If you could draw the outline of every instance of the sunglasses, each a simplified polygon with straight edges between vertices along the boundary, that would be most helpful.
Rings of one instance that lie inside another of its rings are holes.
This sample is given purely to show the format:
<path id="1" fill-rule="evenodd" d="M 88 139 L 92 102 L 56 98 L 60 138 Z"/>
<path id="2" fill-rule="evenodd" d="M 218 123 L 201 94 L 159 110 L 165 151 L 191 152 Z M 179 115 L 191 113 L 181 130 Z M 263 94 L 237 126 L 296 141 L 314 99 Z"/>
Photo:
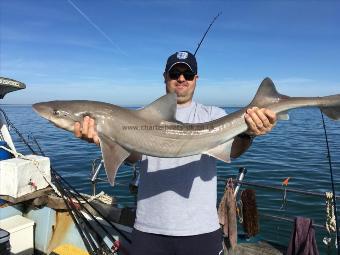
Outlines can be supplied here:
<path id="1" fill-rule="evenodd" d="M 173 80 L 177 80 L 182 74 L 187 81 L 192 81 L 194 79 L 195 75 L 196 74 L 189 70 L 184 71 L 184 72 L 177 70 L 170 70 L 168 74 L 169 74 L 169 78 Z"/>

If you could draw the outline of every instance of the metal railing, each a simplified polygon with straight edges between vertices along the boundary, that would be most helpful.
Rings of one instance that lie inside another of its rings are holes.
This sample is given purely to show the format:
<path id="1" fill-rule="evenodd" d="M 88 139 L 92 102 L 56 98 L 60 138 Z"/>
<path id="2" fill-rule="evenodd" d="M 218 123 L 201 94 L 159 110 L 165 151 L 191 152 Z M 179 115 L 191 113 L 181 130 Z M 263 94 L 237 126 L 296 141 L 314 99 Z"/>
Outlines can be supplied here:
<path id="1" fill-rule="evenodd" d="M 285 187 L 280 187 L 262 184 L 255 183 L 251 182 L 243 181 L 243 178 L 247 171 L 243 166 L 239 170 L 239 174 L 235 180 L 233 180 L 236 185 L 237 185 L 235 189 L 236 192 L 234 194 L 236 198 L 237 192 L 238 191 L 242 185 L 258 188 L 267 189 L 284 192 L 289 192 L 308 196 L 319 197 L 325 198 L 326 197 L 325 193 L 319 192 L 315 192 L 307 191 L 299 189 L 293 189 Z M 261 217 L 270 218 L 274 220 L 280 221 L 284 221 L 294 223 L 295 219 L 287 217 L 281 216 L 265 213 L 261 213 L 260 215 Z M 313 226 L 317 228 L 327 229 L 325 225 L 317 224 L 313 222 Z M 340 196 L 335 195 L 335 199 L 338 200 L 340 199 Z M 339 229 L 340 231 L 340 227 L 338 227 Z"/>
<path id="2" fill-rule="evenodd" d="M 98 177 L 99 174 L 102 168 L 104 168 L 104 163 L 102 158 L 98 158 L 92 161 L 91 177 L 92 193 L 93 196 L 97 195 L 96 194 L 96 186 L 98 182 L 102 182 L 109 183 L 107 179 L 105 179 Z M 138 163 L 131 164 L 129 163 L 125 163 L 125 165 L 132 167 L 133 177 L 131 181 L 125 183 L 121 183 L 116 181 L 115 185 L 125 185 L 129 186 L 130 191 L 135 194 L 137 192 L 139 179 L 138 170 Z"/>

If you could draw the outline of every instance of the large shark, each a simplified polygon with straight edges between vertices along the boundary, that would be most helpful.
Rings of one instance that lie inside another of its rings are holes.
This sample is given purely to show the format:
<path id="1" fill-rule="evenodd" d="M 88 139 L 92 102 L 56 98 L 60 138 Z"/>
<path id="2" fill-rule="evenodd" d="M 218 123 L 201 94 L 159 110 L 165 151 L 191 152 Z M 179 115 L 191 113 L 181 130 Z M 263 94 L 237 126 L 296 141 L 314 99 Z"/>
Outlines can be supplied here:
<path id="1" fill-rule="evenodd" d="M 40 115 L 61 128 L 73 132 L 75 122 L 82 122 L 85 115 L 95 119 L 96 127 L 100 141 L 100 145 L 109 182 L 113 186 L 117 170 L 124 160 L 133 152 L 159 157 L 181 157 L 199 154 L 207 154 L 223 161 L 228 161 L 226 147 L 229 141 L 239 134 L 245 132 L 248 128 L 243 115 L 249 107 L 256 106 L 260 108 L 265 107 L 276 113 L 279 119 L 288 119 L 287 110 L 303 107 L 319 107 L 330 119 L 340 120 L 340 94 L 322 97 L 289 97 L 278 93 L 271 79 L 267 78 L 262 81 L 254 98 L 249 105 L 224 117 L 208 122 L 195 124 L 181 123 L 175 119 L 177 103 L 176 94 L 167 94 L 144 108 L 137 110 L 132 110 L 102 102 L 78 100 L 72 101 L 52 101 L 33 104 L 34 110 Z"/>

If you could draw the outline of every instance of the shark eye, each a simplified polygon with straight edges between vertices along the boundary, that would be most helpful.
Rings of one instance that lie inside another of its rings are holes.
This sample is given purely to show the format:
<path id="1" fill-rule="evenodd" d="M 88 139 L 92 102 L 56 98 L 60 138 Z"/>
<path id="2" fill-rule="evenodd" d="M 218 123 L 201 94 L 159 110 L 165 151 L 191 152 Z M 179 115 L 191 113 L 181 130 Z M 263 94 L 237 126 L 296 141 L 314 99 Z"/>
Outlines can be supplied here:
<path id="1" fill-rule="evenodd" d="M 52 113 L 53 115 L 58 116 L 60 115 L 60 111 L 56 110 L 55 109 Z"/>

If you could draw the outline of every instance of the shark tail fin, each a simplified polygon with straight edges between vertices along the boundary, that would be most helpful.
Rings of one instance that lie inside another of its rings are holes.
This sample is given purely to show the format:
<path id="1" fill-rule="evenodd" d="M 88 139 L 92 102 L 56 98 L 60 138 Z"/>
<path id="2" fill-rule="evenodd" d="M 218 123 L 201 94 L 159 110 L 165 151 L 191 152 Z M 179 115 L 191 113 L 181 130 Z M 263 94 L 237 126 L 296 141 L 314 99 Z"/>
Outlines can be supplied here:
<path id="1" fill-rule="evenodd" d="M 278 92 L 272 80 L 271 79 L 267 77 L 261 83 L 259 87 L 255 96 L 252 101 L 249 105 L 251 107 L 255 106 L 260 108 L 265 107 L 270 104 L 273 103 L 278 102 L 282 100 L 290 98 L 288 97 L 290 96 L 283 95 Z"/>
<path id="2" fill-rule="evenodd" d="M 334 106 L 332 107 L 320 107 L 321 111 L 328 117 L 334 120 L 340 120 L 340 106 Z"/>

